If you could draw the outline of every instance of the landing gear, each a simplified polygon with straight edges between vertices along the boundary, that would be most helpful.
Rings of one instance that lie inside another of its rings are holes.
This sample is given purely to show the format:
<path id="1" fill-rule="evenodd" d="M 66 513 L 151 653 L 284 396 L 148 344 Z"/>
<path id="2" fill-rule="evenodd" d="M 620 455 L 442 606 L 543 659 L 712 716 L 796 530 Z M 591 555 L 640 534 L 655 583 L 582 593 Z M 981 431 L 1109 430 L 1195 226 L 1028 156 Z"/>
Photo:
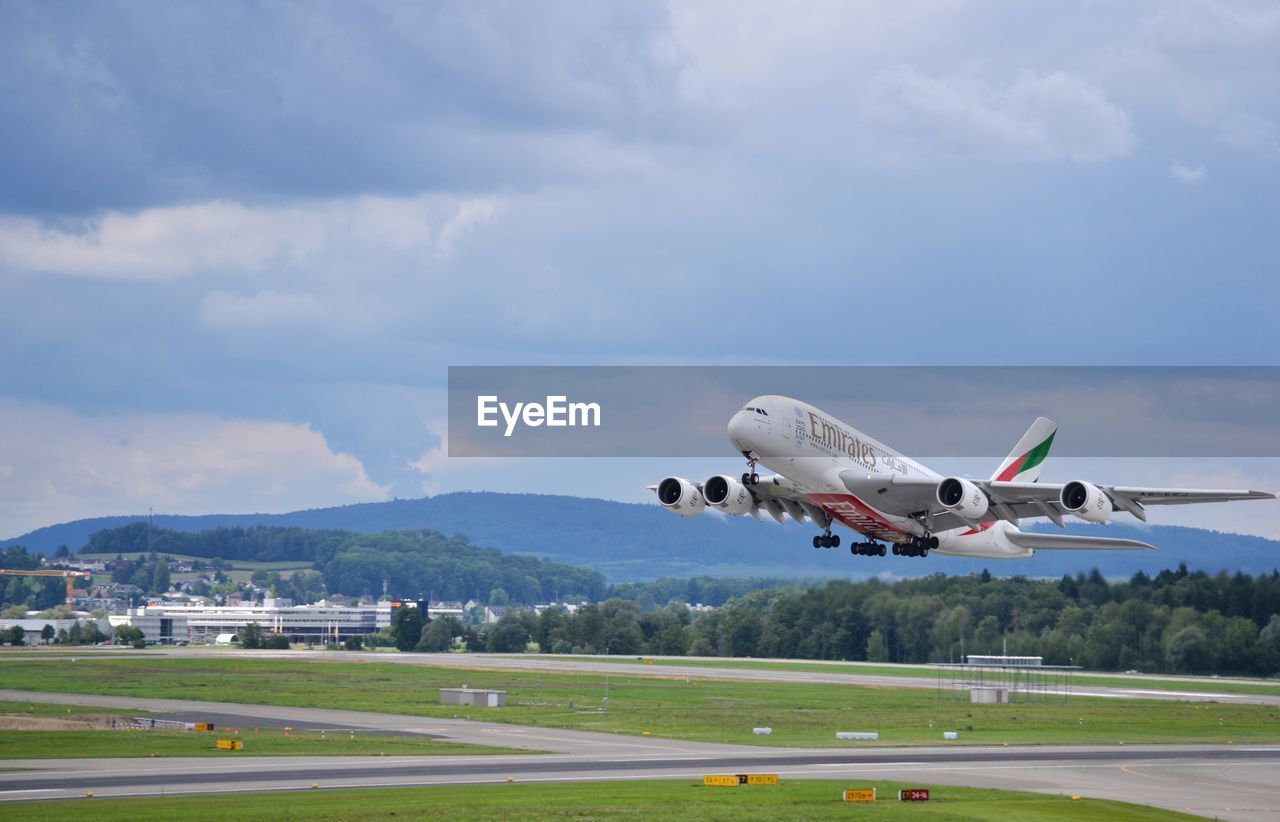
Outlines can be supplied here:
<path id="1" fill-rule="evenodd" d="M 886 547 L 874 541 L 865 541 L 867 542 L 857 543 L 850 546 L 850 554 L 857 556 L 886 556 Z"/>
<path id="2" fill-rule="evenodd" d="M 828 530 L 824 534 L 818 535 L 813 538 L 813 548 L 832 548 L 839 547 L 841 541 L 839 535 L 833 534 Z"/>
<path id="3" fill-rule="evenodd" d="M 901 544 L 895 544 L 892 552 L 896 555 L 914 557 L 927 557 L 929 551 L 939 548 L 939 538 L 931 537 L 914 537 L 908 542 Z"/>
<path id="4" fill-rule="evenodd" d="M 757 458 L 751 456 L 749 452 L 743 452 L 747 457 L 748 471 L 742 474 L 741 479 L 742 484 L 747 487 L 758 485 L 760 481 L 759 475 L 756 471 Z"/>

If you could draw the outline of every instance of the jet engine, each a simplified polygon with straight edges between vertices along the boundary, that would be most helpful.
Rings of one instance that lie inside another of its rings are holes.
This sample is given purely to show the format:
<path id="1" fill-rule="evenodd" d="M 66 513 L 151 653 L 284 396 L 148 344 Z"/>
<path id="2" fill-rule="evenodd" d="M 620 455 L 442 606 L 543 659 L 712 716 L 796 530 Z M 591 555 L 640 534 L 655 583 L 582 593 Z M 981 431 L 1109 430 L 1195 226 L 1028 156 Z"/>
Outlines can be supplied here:
<path id="1" fill-rule="evenodd" d="M 704 497 L 697 487 L 687 480 L 679 477 L 667 477 L 658 484 L 657 494 L 660 502 L 663 506 L 676 513 L 683 516 L 694 516 L 700 514 L 705 508 Z"/>
<path id="2" fill-rule="evenodd" d="M 989 500 L 986 495 L 978 486 L 963 478 L 952 477 L 945 479 L 938 485 L 936 495 L 938 503 L 948 510 L 969 521 L 978 521 L 988 512 Z"/>
<path id="3" fill-rule="evenodd" d="M 737 480 L 727 475 L 715 475 L 706 480 L 703 485 L 703 494 L 706 503 L 726 513 L 737 516 L 745 514 L 750 511 L 754 504 L 753 495 Z"/>
<path id="4" fill-rule="evenodd" d="M 1097 486 L 1081 481 L 1072 481 L 1063 486 L 1060 496 L 1060 503 L 1065 511 L 1085 521 L 1104 524 L 1108 522 L 1113 512 L 1112 500 Z"/>

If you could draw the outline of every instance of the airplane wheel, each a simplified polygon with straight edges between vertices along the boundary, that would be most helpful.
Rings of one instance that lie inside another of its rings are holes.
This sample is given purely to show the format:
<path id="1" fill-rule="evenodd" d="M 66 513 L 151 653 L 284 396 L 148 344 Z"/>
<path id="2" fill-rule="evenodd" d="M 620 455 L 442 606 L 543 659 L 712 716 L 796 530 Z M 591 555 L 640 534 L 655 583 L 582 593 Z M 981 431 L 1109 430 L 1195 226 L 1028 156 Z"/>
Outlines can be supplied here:
<path id="1" fill-rule="evenodd" d="M 900 544 L 894 543 L 892 547 L 892 553 L 896 556 L 900 555 Z"/>
<path id="2" fill-rule="evenodd" d="M 812 543 L 815 549 L 821 547 L 821 536 L 814 536 Z"/>
<path id="3" fill-rule="evenodd" d="M 937 549 L 939 546 L 939 539 L 936 537 L 930 537 L 927 543 L 926 549 Z"/>
<path id="4" fill-rule="evenodd" d="M 748 486 L 752 484 L 750 478 L 751 474 L 747 472 L 744 472 L 741 477 L 742 484 Z"/>
<path id="5" fill-rule="evenodd" d="M 886 556 L 886 548 L 884 545 L 880 545 L 878 551 L 878 556 L 882 557 Z"/>
<path id="6" fill-rule="evenodd" d="M 836 548 L 840 547 L 841 540 L 839 535 L 831 535 L 830 538 L 832 545 L 832 547 Z"/>
<path id="7" fill-rule="evenodd" d="M 754 472 L 750 474 L 750 484 L 754 486 L 759 484 L 760 481 L 759 474 Z"/>

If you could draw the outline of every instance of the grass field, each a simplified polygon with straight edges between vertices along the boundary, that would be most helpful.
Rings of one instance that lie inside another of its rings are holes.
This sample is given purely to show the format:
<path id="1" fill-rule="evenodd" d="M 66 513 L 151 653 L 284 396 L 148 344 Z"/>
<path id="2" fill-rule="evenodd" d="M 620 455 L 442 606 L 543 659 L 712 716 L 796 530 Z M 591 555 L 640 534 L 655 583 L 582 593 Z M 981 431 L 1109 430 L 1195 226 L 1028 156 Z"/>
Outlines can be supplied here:
<path id="1" fill-rule="evenodd" d="M 472 745 L 436 740 L 421 736 L 400 736 L 343 731 L 322 733 L 316 730 L 293 729 L 286 735 L 282 729 L 255 729 L 251 726 L 229 732 L 221 728 L 211 732 L 168 730 L 133 730 L 102 728 L 26 730 L 0 729 L 0 759 L 175 756 L 372 755 L 449 755 L 538 753 L 528 750 Z M 0 701 L 0 716 L 15 716 L 27 718 L 72 719 L 86 715 L 117 718 L 123 725 L 141 712 L 43 703 Z M 215 739 L 240 739 L 245 745 L 240 752 L 217 751 Z"/>
<path id="2" fill-rule="evenodd" d="M 358 733 L 293 730 L 286 736 L 281 729 L 264 729 L 257 732 L 247 728 L 235 734 L 169 730 L 0 730 L 0 759 L 124 757 L 263 756 L 381 755 L 392 756 L 500 754 L 525 754 L 531 751 L 462 744 L 419 737 Z M 216 750 L 216 739 L 240 739 L 244 745 L 241 751 Z"/>
<path id="3" fill-rule="evenodd" d="M 669 658 L 576 656 L 564 658 L 577 661 L 616 663 L 620 665 L 649 665 L 659 667 L 676 667 L 687 666 L 748 670 L 789 670 L 816 673 L 891 676 L 937 679 L 937 668 L 914 665 L 882 665 L 863 663 L 737 659 L 691 659 Z M 1217 693 L 1280 696 L 1280 683 L 1223 680 L 1203 677 L 1187 678 L 1148 676 L 1127 676 L 1086 672 L 1074 672 L 1074 683 L 1081 687 L 1094 686 Z"/>
<path id="4" fill-rule="evenodd" d="M 0 700 L 0 714 L 14 714 L 32 717 L 46 717 L 59 718 L 79 714 L 110 715 L 125 717 L 129 713 L 110 709 L 67 705 L 8 701 Z"/>
<path id="5" fill-rule="evenodd" d="M 385 819 L 389 816 L 459 820 L 534 819 L 581 820 L 608 818 L 682 820 L 718 820 L 866 818 L 901 820 L 1014 820 L 1065 822 L 1072 820 L 1160 820 L 1197 818 L 1157 809 L 1108 801 L 966 788 L 930 787 L 931 799 L 926 803 L 905 803 L 895 800 L 900 787 L 925 787 L 887 782 L 789 780 L 772 787 L 706 788 L 694 781 L 671 780 L 572 784 L 511 784 L 401 789 L 337 791 L 244 794 L 178 799 L 102 799 L 6 804 L 5 817 L 15 820 L 63 820 L 72 815 L 92 813 L 94 820 L 165 821 L 264 820 L 316 818 L 339 820 Z M 876 802 L 856 805 L 841 801 L 843 788 L 877 788 Z"/>
<path id="6" fill-rule="evenodd" d="M 789 746 L 836 746 L 835 731 L 878 731 L 881 745 L 943 744 L 942 731 L 957 730 L 963 744 L 1009 744 L 1280 741 L 1280 708 L 1267 706 L 1083 699 L 1028 704 L 980 705 L 939 697 L 931 690 L 697 680 L 614 675 L 607 677 L 608 707 L 605 711 L 606 676 L 441 669 L 385 663 L 170 657 L 33 659 L 8 659 L 0 667 L 0 688 L 350 709 L 429 716 L 460 717 L 527 725 L 660 736 L 706 741 Z M 491 709 L 439 705 L 437 688 L 462 685 L 508 690 L 508 707 Z M 772 737 L 753 737 L 752 726 L 772 726 Z"/>

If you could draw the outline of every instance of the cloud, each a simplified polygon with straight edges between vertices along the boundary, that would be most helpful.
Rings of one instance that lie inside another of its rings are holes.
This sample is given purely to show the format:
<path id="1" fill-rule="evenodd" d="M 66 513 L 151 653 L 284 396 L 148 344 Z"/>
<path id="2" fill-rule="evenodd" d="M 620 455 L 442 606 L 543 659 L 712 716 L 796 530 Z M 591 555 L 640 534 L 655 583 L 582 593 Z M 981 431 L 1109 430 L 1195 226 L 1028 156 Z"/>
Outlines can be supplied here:
<path id="1" fill-rule="evenodd" d="M 7 126 L 0 138 L 0 210 L 24 209 L 37 202 L 42 211 L 83 214 L 102 208 L 127 209 L 164 202 L 265 197 L 342 197 L 371 192 L 408 194 L 447 187 L 493 187 L 513 176 L 536 182 L 575 171 L 577 159 L 530 135 L 602 135 L 608 144 L 643 139 L 684 142 L 704 112 L 681 93 L 681 76 L 690 58 L 672 36 L 664 2 L 500 4 L 378 3 L 363 9 L 323 0 L 310 9 L 232 1 L 215 7 L 179 3 L 149 11 L 123 4 L 70 9 L 36 2 L 6 15 L 0 36 L 0 118 Z"/>
<path id="2" fill-rule="evenodd" d="M 958 76 L 930 76 L 910 67 L 879 71 L 866 87 L 861 100 L 862 113 L 871 128 L 880 132 L 882 140 L 896 144 L 906 140 L 908 149 L 942 156 L 974 157 L 1007 162 L 1048 162 L 1097 163 L 1128 155 L 1136 144 L 1128 115 L 1100 90 L 1074 75 L 1058 71 L 1042 75 L 1025 71 L 1010 83 L 994 86 Z"/>
<path id="3" fill-rule="evenodd" d="M 1189 166 L 1176 160 L 1171 166 L 1169 171 L 1170 177 L 1184 184 L 1198 184 L 1203 182 L 1208 178 L 1208 173 L 1203 165 Z"/>
<path id="4" fill-rule="evenodd" d="M 169 280 L 210 272 L 257 272 L 270 268 L 299 267 L 326 253 L 335 254 L 353 249 L 448 254 L 462 237 L 499 217 L 505 202 L 495 196 L 474 199 L 445 195 L 423 195 L 403 198 L 373 197 L 312 201 L 276 206 L 253 206 L 228 201 L 150 208 L 132 214 L 113 211 L 74 224 L 23 217 L 0 217 L 0 264 L 11 269 L 78 276 L 144 280 Z M 433 241 L 434 224 L 443 224 L 438 238 Z"/>
<path id="5" fill-rule="evenodd" d="M 137 414 L 86 416 L 60 406 L 0 399 L 0 495 L 6 500 L 0 531 L 13 536 L 44 525 L 87 516 L 140 513 L 148 508 L 193 514 L 239 511 L 282 512 L 307 507 L 387 499 L 388 490 L 371 480 L 360 461 L 352 455 L 332 450 L 323 436 L 305 424 L 193 414 Z"/>
<path id="6" fill-rule="evenodd" d="M 440 253 L 447 255 L 452 253 L 456 244 L 476 229 L 495 220 L 502 213 L 503 205 L 500 200 L 490 198 L 467 201 L 461 204 L 457 212 L 441 227 L 436 245 Z"/>
<path id="7" fill-rule="evenodd" d="M 251 295 L 238 295 L 220 291 L 211 292 L 202 299 L 199 312 L 201 321 L 204 325 L 215 328 L 258 328 L 309 325 L 324 320 L 328 313 L 314 295 L 263 290 Z"/>

